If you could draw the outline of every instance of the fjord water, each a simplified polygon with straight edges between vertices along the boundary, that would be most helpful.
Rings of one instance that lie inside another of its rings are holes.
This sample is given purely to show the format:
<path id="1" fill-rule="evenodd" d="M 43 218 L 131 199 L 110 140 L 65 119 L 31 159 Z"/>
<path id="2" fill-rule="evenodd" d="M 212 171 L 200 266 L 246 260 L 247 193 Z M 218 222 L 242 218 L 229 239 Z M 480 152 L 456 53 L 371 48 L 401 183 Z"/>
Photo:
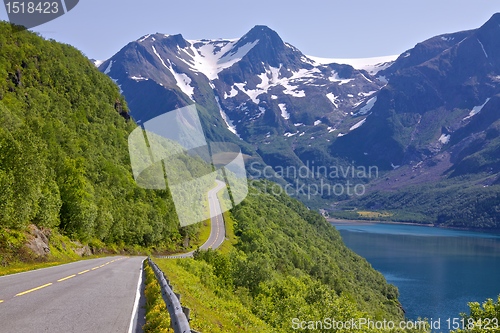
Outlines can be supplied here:
<path id="1" fill-rule="evenodd" d="M 407 319 L 426 318 L 440 319 L 443 323 L 449 318 L 457 318 L 462 311 L 468 313 L 467 302 L 476 301 L 481 303 L 488 298 L 496 299 L 500 292 L 500 236 L 473 232 L 452 230 L 421 226 L 393 224 L 369 223 L 332 223 L 340 232 L 346 245 L 361 256 L 367 259 L 374 268 L 384 274 L 388 282 L 398 286 L 400 294 L 399 299 L 405 310 Z"/>

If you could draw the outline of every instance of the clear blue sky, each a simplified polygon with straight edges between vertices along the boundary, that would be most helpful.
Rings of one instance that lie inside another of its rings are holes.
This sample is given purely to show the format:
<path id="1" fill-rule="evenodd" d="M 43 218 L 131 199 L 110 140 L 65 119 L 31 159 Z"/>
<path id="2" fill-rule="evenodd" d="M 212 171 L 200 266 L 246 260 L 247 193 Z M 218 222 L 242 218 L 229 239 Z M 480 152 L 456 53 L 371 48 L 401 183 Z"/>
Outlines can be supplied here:
<path id="1" fill-rule="evenodd" d="M 266 25 L 278 32 L 283 39 L 297 47 L 306 54 L 322 57 L 351 58 L 399 54 L 421 41 L 434 35 L 479 27 L 496 12 L 500 12 L 500 1 L 496 0 L 325 0 L 235 0 L 231 1 L 211 0 L 80 0 L 79 4 L 69 13 L 53 21 L 32 29 L 41 33 L 44 37 L 71 44 L 84 52 L 88 57 L 103 60 L 109 58 L 129 42 L 149 33 L 160 32 L 170 34 L 181 33 L 186 39 L 219 38 L 239 38 L 256 24 Z M 0 19 L 7 19 L 4 7 L 0 6 Z"/>

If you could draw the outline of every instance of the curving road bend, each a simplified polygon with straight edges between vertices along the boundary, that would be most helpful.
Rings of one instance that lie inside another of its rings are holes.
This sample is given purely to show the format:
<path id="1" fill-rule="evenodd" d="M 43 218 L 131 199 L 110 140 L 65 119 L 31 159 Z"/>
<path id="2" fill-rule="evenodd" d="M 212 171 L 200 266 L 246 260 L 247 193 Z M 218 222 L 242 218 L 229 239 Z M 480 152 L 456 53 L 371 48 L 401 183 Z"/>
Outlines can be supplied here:
<path id="1" fill-rule="evenodd" d="M 32 333 L 47 332 L 129 332 L 133 316 L 136 312 L 136 296 L 139 285 L 144 257 L 108 257 L 88 260 L 17 274 L 0 277 L 0 332 Z"/>
<path id="2" fill-rule="evenodd" d="M 209 191 L 208 194 L 209 205 L 212 218 L 211 219 L 211 233 L 209 239 L 199 248 L 206 250 L 210 248 L 215 249 L 221 246 L 225 239 L 225 226 L 224 221 L 222 216 L 221 207 L 217 193 L 223 189 L 226 188 L 226 184 L 222 181 L 216 180 L 217 186 Z"/>
<path id="3" fill-rule="evenodd" d="M 226 184 L 222 181 L 216 180 L 217 185 L 212 189 L 208 192 L 208 196 L 209 206 L 212 218 L 211 219 L 211 232 L 208 240 L 199 248 L 205 250 L 210 249 L 216 249 L 221 246 L 225 239 L 225 227 L 224 220 L 222 215 L 220 202 L 217 193 L 223 189 L 226 188 Z M 167 258 L 172 259 L 193 257 L 193 251 L 186 253 L 177 255 L 165 256 L 160 258 Z"/>

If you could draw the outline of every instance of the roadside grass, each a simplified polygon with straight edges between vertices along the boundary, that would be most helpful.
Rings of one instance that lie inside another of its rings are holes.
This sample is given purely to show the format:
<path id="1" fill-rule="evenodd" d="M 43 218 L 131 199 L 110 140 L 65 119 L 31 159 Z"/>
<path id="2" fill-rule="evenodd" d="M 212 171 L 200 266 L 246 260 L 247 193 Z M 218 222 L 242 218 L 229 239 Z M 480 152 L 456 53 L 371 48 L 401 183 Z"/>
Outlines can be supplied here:
<path id="1" fill-rule="evenodd" d="M 161 295 L 161 291 L 160 286 L 156 279 L 155 275 L 152 269 L 146 261 L 143 262 L 146 279 L 145 284 L 146 310 L 146 323 L 142 328 L 144 333 L 167 333 L 174 332 L 170 327 L 170 318 L 163 299 Z"/>
<path id="2" fill-rule="evenodd" d="M 261 332 L 274 332 L 274 329 L 258 318 L 246 307 L 242 304 L 239 298 L 227 289 L 219 286 L 212 267 L 206 263 L 189 258 L 173 260 L 169 259 L 154 259 L 169 279 L 175 292 L 181 295 L 181 304 L 191 310 L 191 319 L 190 323 L 191 329 L 202 332 L 220 333 Z M 158 291 L 158 297 L 162 294 Z"/>
<path id="3" fill-rule="evenodd" d="M 221 253 L 226 254 L 230 252 L 238 241 L 238 239 L 234 232 L 234 226 L 235 222 L 232 218 L 230 212 L 224 212 L 223 215 L 226 231 L 226 238 L 225 240 L 218 249 Z"/>
<path id="4" fill-rule="evenodd" d="M 221 253 L 225 254 L 229 253 L 234 246 L 238 241 L 238 239 L 234 232 L 234 226 L 235 222 L 232 218 L 230 211 L 226 211 L 222 213 L 225 226 L 225 240 L 218 249 Z M 217 195 L 221 203 L 224 202 L 223 193 L 222 191 L 218 191 Z"/>
<path id="5" fill-rule="evenodd" d="M 6 229 L 0 230 L 0 276 L 13 274 L 70 263 L 72 262 L 122 254 L 126 255 L 141 254 L 148 254 L 150 250 L 138 247 L 126 247 L 115 245 L 111 245 L 107 246 L 101 242 L 93 239 L 88 245 L 94 249 L 95 254 L 82 256 L 76 253 L 82 248 L 82 244 L 77 243 L 55 231 L 51 232 L 49 243 L 50 252 L 45 256 L 38 256 L 25 246 L 29 236 L 26 232 Z"/>
<path id="6" fill-rule="evenodd" d="M 51 252 L 45 257 L 38 257 L 24 246 L 27 241 L 28 236 L 25 232 L 7 229 L 3 229 L 0 233 L 0 276 L 17 273 L 54 266 L 71 262 L 81 259 L 70 247 L 64 244 L 73 244 L 68 238 L 55 233 L 51 235 L 49 248 Z"/>
<path id="7" fill-rule="evenodd" d="M 208 219 L 202 222 L 197 236 L 197 239 L 192 241 L 190 248 L 191 250 L 195 250 L 200 247 L 209 239 L 211 231 L 211 219 Z"/>

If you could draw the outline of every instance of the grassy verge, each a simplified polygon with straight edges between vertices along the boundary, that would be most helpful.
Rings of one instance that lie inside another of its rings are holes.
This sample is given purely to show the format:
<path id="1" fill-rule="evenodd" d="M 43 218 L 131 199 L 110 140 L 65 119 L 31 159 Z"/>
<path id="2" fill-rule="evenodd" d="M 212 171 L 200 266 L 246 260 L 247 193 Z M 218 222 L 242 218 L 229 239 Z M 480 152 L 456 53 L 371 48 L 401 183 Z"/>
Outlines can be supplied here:
<path id="1" fill-rule="evenodd" d="M 211 230 L 211 219 L 204 220 L 206 221 L 201 222 L 201 226 L 198 235 L 197 239 L 192 242 L 191 245 L 191 249 L 195 250 L 196 249 L 201 246 L 207 241 L 210 236 Z"/>
<path id="2" fill-rule="evenodd" d="M 192 329 L 205 333 L 233 333 L 249 332 L 253 333 L 262 332 L 274 332 L 273 328 L 254 315 L 248 308 L 243 305 L 238 297 L 232 293 L 217 286 L 216 279 L 211 266 L 204 262 L 191 259 L 174 260 L 164 259 L 156 259 L 155 261 L 158 265 L 166 274 L 174 288 L 175 292 L 181 294 L 181 301 L 182 305 L 191 309 L 191 320 L 190 325 Z M 161 297 L 158 290 L 157 296 Z"/>
<path id="3" fill-rule="evenodd" d="M 230 252 L 234 245 L 237 243 L 238 239 L 234 232 L 234 223 L 235 223 L 231 216 L 230 212 L 224 212 L 223 215 L 226 231 L 226 239 L 218 249 L 220 252 L 225 254 Z"/>
<path id="4" fill-rule="evenodd" d="M 149 254 L 150 250 L 139 247 L 127 247 L 115 245 L 106 245 L 98 241 L 93 241 L 87 246 L 95 251 L 93 255 L 79 255 L 78 253 L 84 246 L 59 233 L 54 230 L 50 232 L 49 245 L 50 252 L 42 256 L 34 254 L 26 245 L 30 236 L 27 232 L 5 229 L 0 229 L 0 276 L 19 273 L 44 268 L 60 265 L 82 260 L 93 259 L 113 255 L 117 255 L 121 254 L 130 255 Z"/>
<path id="5" fill-rule="evenodd" d="M 151 267 L 148 265 L 147 261 L 144 261 L 144 269 L 146 277 L 145 286 L 146 308 L 146 323 L 143 327 L 143 333 L 169 333 L 174 331 L 170 327 L 170 318 L 163 299 L 161 295 L 161 291 L 160 286 Z"/>

